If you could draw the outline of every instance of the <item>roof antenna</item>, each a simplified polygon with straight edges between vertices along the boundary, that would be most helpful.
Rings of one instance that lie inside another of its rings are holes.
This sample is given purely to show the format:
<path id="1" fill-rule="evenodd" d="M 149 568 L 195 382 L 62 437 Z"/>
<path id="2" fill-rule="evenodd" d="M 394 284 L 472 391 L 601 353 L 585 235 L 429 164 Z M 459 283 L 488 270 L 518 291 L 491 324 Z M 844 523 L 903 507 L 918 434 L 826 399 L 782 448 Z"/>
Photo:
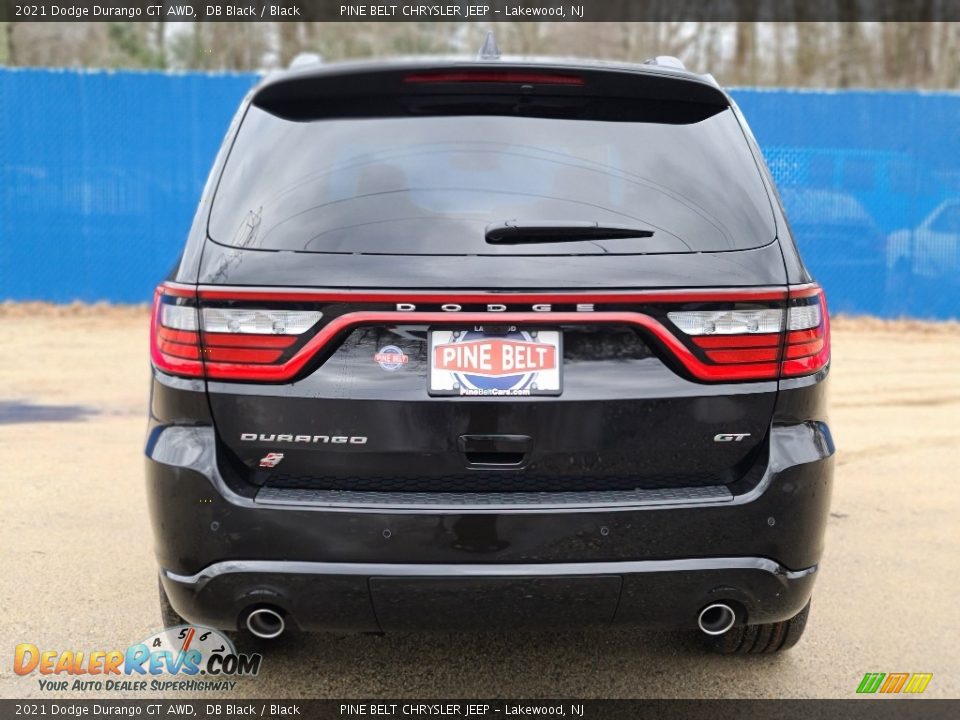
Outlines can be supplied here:
<path id="1" fill-rule="evenodd" d="M 484 40 L 478 52 L 478 58 L 485 60 L 496 60 L 501 58 L 501 51 L 492 30 L 488 30 Z"/>

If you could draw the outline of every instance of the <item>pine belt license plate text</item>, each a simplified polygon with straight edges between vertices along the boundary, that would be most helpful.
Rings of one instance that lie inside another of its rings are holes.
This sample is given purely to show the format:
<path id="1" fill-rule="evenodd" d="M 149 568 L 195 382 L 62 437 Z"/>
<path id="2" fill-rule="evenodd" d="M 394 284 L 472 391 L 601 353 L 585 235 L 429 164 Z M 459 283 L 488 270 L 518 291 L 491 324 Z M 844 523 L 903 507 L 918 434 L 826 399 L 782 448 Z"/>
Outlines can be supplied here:
<path id="1" fill-rule="evenodd" d="M 511 397 L 541 395 L 560 395 L 562 388 L 561 380 L 562 360 L 562 333 L 558 330 L 547 330 L 508 326 L 477 326 L 471 328 L 431 330 L 429 334 L 430 371 L 428 388 L 431 395 L 490 397 Z"/>

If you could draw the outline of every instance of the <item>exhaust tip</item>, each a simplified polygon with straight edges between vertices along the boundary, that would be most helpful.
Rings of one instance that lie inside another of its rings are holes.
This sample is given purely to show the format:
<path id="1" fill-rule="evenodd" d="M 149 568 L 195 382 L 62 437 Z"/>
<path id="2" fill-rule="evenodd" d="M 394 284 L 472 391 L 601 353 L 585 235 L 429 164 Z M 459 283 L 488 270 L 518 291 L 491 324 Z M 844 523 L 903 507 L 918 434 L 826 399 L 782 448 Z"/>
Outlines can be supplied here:
<path id="1" fill-rule="evenodd" d="M 254 636 L 264 639 L 272 639 L 278 637 L 284 632 L 285 626 L 285 622 L 282 615 L 274 609 L 268 608 L 258 608 L 249 613 L 246 619 L 246 624 L 247 628 Z"/>
<path id="2" fill-rule="evenodd" d="M 729 631 L 734 625 L 736 618 L 735 611 L 728 605 L 724 603 L 714 603 L 704 608 L 700 613 L 698 617 L 698 625 L 700 630 L 706 634 L 712 636 L 716 636 L 721 635 Z"/>

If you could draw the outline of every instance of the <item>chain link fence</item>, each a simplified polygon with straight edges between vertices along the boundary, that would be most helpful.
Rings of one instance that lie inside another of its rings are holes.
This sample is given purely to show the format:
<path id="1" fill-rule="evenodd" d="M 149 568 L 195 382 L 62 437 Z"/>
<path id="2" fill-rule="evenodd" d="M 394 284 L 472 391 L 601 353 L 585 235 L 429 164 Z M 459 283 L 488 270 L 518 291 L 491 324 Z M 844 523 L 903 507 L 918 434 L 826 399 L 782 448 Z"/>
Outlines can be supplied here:
<path id="1" fill-rule="evenodd" d="M 236 106 L 258 76 L 251 74 L 224 74 L 34 70 L 0 70 L 0 300 L 147 302 L 155 285 L 177 260 L 210 164 Z M 780 189 L 796 240 L 812 273 L 827 288 L 832 310 L 887 317 L 952 318 L 960 317 L 960 93 L 765 90 L 743 89 L 732 92 L 752 127 Z"/>

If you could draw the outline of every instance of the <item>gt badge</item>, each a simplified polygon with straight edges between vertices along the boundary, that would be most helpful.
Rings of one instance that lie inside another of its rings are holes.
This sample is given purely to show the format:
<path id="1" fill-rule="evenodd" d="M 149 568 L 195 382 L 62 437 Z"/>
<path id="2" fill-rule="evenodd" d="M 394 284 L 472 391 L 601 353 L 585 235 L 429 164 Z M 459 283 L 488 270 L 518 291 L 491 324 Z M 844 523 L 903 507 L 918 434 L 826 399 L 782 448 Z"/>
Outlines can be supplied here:
<path id="1" fill-rule="evenodd" d="M 722 433 L 715 435 L 714 442 L 741 442 L 745 437 L 750 437 L 751 433 Z"/>

